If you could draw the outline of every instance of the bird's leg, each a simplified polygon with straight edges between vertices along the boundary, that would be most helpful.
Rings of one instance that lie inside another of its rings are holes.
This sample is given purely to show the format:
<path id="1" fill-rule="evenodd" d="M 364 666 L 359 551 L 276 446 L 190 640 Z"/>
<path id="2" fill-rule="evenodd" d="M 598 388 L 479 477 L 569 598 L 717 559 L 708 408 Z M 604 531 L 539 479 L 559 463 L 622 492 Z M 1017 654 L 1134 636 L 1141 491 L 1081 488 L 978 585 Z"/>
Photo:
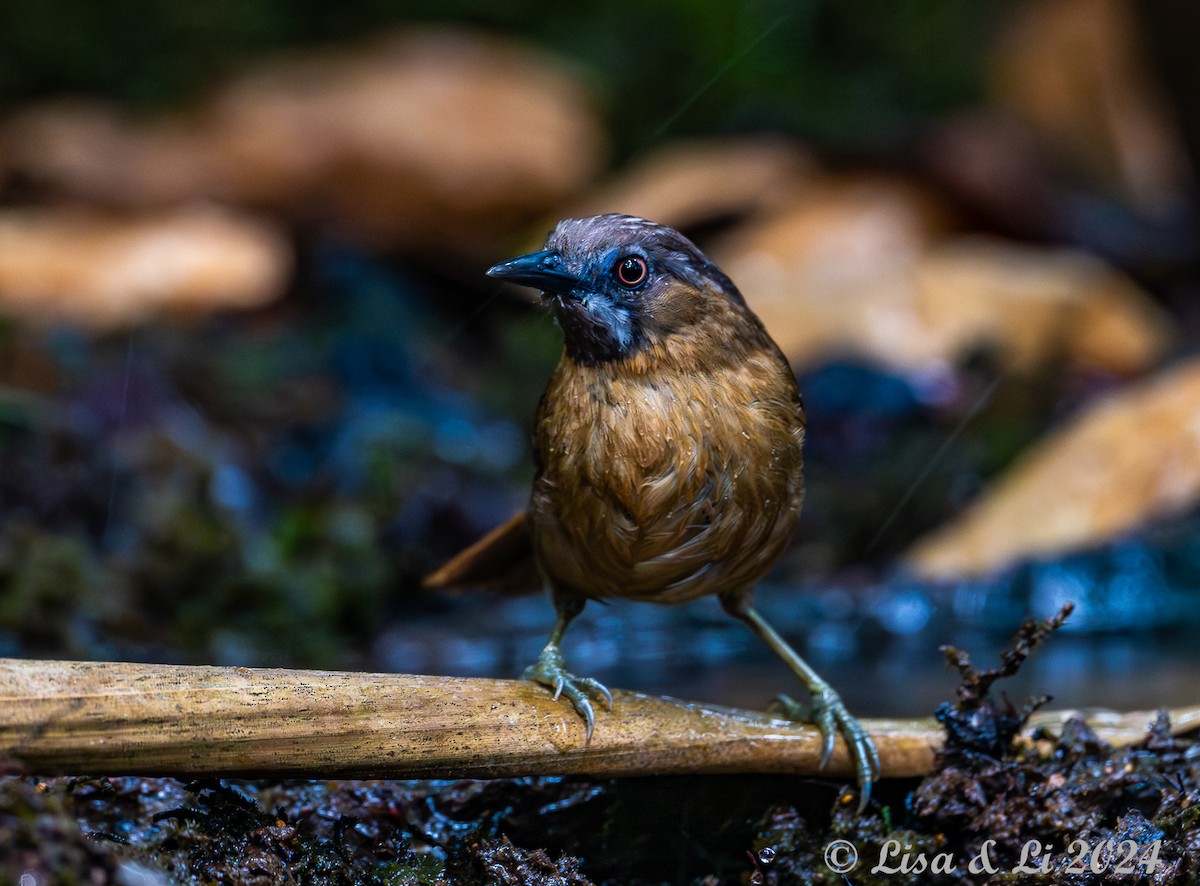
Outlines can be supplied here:
<path id="1" fill-rule="evenodd" d="M 846 742 L 855 766 L 860 792 L 859 811 L 863 811 L 867 804 L 873 783 L 880 777 L 880 766 L 878 754 L 873 742 L 859 721 L 849 713 L 837 692 L 805 662 L 744 597 L 722 597 L 722 603 L 728 612 L 746 623 L 789 667 L 804 683 L 811 695 L 812 707 L 802 719 L 812 723 L 820 729 L 823 737 L 821 768 L 828 763 L 834 749 L 835 733 L 840 732 Z M 795 719 L 801 707 L 784 696 L 784 705 L 790 708 L 789 715 Z"/>
<path id="2" fill-rule="evenodd" d="M 540 683 L 554 690 L 554 699 L 565 696 L 586 723 L 586 741 L 590 741 L 594 728 L 594 714 L 589 695 L 604 699 L 607 707 L 612 708 L 612 698 L 608 689 L 596 679 L 576 677 L 566 670 L 560 647 L 562 638 L 569 623 L 583 610 L 586 601 L 581 597 L 563 595 L 553 594 L 557 615 L 556 622 L 548 641 L 535 663 L 523 672 L 522 678 Z"/>

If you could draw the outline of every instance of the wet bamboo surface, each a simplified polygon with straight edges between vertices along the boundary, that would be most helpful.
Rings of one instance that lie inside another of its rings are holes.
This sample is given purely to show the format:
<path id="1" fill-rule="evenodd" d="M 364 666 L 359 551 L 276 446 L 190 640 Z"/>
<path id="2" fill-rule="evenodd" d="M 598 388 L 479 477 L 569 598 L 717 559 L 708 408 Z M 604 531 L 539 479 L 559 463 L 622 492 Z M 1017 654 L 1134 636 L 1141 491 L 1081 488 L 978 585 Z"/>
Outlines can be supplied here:
<path id="1" fill-rule="evenodd" d="M 440 778 L 567 774 L 613 777 L 676 773 L 819 773 L 820 737 L 816 730 L 755 713 L 615 690 L 613 711 L 598 708 L 594 737 L 585 745 L 584 725 L 565 701 L 555 702 L 544 688 L 522 681 L 272 669 L 0 659 L 0 759 L 35 774 L 179 776 L 399 777 Z M 884 777 L 919 776 L 931 770 L 943 731 L 933 720 L 864 720 L 880 751 Z M 1105 741 L 1123 745 L 1141 739 L 1154 713 L 1087 712 L 1090 724 Z M 1174 733 L 1200 728 L 1200 706 L 1171 712 Z M 852 775 L 845 748 L 840 739 L 826 774 L 841 778 Z M 1056 725 L 1072 712 L 1040 713 L 1031 725 Z"/>

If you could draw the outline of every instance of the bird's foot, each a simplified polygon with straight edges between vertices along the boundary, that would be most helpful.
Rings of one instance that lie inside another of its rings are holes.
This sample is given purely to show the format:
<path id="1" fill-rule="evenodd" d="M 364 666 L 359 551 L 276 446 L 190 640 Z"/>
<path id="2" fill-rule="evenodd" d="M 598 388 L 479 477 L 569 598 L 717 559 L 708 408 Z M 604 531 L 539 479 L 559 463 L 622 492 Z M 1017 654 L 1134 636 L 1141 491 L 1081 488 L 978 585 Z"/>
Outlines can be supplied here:
<path id="1" fill-rule="evenodd" d="M 525 669 L 521 678 L 543 684 L 554 691 L 554 699 L 564 696 L 586 723 L 586 741 L 590 741 L 594 730 L 594 713 L 590 697 L 603 699 L 607 708 L 612 709 L 612 695 L 605 686 L 593 678 L 575 676 L 566 670 L 562 654 L 556 646 L 548 645 L 543 650 L 534 664 Z"/>
<path id="2" fill-rule="evenodd" d="M 823 738 L 820 768 L 824 769 L 833 753 L 836 733 L 840 733 L 848 746 L 854 766 L 860 793 L 859 812 L 863 812 L 867 805 L 874 782 L 880 778 L 881 770 L 877 749 L 858 719 L 850 714 L 836 691 L 827 685 L 813 687 L 811 705 L 802 705 L 786 695 L 778 696 L 768 710 L 790 720 L 811 723 L 819 729 Z"/>

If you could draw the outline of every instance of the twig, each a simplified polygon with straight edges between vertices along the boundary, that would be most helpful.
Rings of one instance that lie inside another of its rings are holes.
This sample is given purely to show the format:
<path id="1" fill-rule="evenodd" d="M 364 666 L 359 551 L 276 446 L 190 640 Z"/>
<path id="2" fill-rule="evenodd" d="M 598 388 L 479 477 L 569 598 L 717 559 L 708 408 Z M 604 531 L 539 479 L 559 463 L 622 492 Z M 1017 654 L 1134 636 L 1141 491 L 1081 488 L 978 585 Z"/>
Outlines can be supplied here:
<path id="1" fill-rule="evenodd" d="M 584 725 L 564 701 L 554 702 L 543 688 L 526 682 L 422 676 L 288 670 L 0 659 L 0 756 L 32 773 L 86 775 L 449 777 L 581 774 L 603 777 L 676 773 L 817 773 L 822 743 L 816 730 L 754 713 L 615 691 L 613 712 L 600 710 L 591 744 L 584 744 Z M 916 776 L 930 771 L 943 731 L 930 720 L 866 720 L 878 747 L 885 777 Z M 1099 737 L 1117 745 L 1141 739 L 1154 713 L 1088 715 Z M 1174 733 L 1200 728 L 1200 706 L 1171 712 Z M 848 777 L 852 770 L 840 741 L 825 775 Z M 1066 715 L 1042 713 L 1029 726 L 1060 724 Z"/>

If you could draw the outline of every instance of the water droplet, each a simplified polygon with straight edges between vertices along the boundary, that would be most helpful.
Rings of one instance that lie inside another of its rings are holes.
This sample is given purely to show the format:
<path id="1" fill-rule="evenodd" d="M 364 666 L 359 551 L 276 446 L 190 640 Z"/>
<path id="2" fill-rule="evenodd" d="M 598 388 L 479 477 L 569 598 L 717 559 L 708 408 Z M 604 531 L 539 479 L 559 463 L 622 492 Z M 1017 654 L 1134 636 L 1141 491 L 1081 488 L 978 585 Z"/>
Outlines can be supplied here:
<path id="1" fill-rule="evenodd" d="M 759 851 L 758 856 L 760 863 L 765 864 L 770 864 L 776 859 L 776 850 L 772 847 L 765 847 Z"/>
<path id="2" fill-rule="evenodd" d="M 761 886 L 765 881 L 764 875 L 760 871 L 756 871 L 751 874 L 749 881 L 752 886 Z"/>

